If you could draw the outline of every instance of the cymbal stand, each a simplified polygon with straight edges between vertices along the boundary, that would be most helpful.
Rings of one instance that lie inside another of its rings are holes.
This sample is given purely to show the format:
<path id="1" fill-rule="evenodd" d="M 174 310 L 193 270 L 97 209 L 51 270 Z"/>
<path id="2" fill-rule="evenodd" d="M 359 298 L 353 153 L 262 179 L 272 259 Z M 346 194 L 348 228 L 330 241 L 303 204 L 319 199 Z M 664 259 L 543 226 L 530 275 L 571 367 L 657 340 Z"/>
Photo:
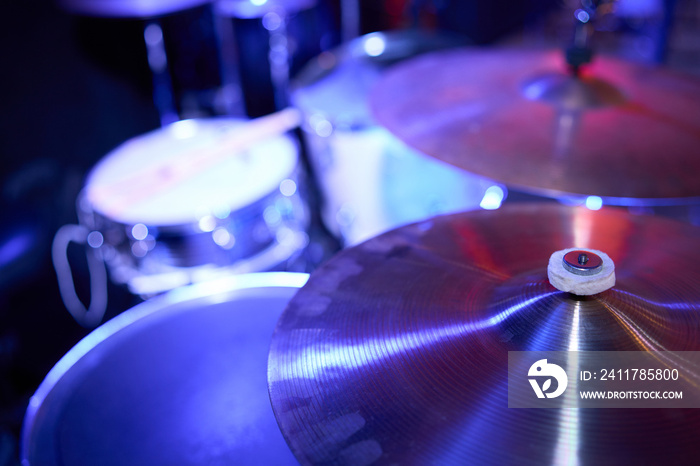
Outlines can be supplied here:
<path id="1" fill-rule="evenodd" d="M 575 22 L 573 39 L 571 44 L 566 48 L 565 52 L 566 60 L 569 65 L 574 76 L 578 76 L 580 71 L 580 67 L 591 62 L 593 54 L 592 45 L 591 45 L 594 29 L 593 25 L 599 0 L 582 0 L 581 7 L 574 12 Z"/>
<path id="2" fill-rule="evenodd" d="M 159 115 L 161 125 L 164 126 L 179 120 L 174 97 L 174 93 L 168 67 L 168 62 L 163 35 L 161 26 L 158 20 L 154 19 L 145 23 L 144 30 L 144 41 L 146 45 L 148 64 L 152 74 L 153 100 Z"/>

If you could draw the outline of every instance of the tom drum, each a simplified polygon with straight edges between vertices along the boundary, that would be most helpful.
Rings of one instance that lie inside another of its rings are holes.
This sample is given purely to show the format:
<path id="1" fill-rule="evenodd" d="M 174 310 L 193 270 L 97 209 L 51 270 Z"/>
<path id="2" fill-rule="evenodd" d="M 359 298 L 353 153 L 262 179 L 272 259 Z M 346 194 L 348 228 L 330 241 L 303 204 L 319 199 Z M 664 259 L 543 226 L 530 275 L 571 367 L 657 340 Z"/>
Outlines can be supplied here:
<path id="1" fill-rule="evenodd" d="M 397 62 L 426 52 L 464 44 L 464 40 L 412 31 L 373 33 L 358 38 L 333 51 L 322 54 L 307 65 L 295 79 L 291 102 L 304 112 L 304 130 L 312 161 L 325 201 L 323 217 L 328 227 L 348 245 L 355 244 L 392 228 L 440 214 L 483 207 L 497 209 L 505 194 L 504 188 L 489 180 L 469 174 L 430 158 L 408 147 L 375 122 L 371 115 L 368 101 L 371 90 L 387 67 Z"/>
<path id="2" fill-rule="evenodd" d="M 144 465 L 165 464 L 194 465 L 297 464 L 278 428 L 270 405 L 267 387 L 267 357 L 273 330 L 286 304 L 309 277 L 305 274 L 275 272 L 239 275 L 179 289 L 145 302 L 119 315 L 93 331 L 65 355 L 49 373 L 30 401 L 23 428 L 22 453 L 23 465 Z"/>

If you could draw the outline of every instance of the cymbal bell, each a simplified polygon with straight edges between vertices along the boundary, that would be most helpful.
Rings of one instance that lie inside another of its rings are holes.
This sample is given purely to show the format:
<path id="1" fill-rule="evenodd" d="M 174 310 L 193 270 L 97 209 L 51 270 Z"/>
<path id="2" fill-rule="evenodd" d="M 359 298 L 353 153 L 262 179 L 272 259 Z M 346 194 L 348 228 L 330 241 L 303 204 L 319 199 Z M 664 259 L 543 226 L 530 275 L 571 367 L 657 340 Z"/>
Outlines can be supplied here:
<path id="1" fill-rule="evenodd" d="M 431 156 L 466 170 L 526 191 L 556 197 L 563 194 L 595 195 L 610 199 L 611 203 L 628 206 L 630 199 L 647 199 L 652 204 L 680 198 L 700 198 L 700 159 L 697 155 L 700 140 L 700 80 L 665 69 L 599 56 L 576 77 L 569 74 L 563 55 L 558 51 L 460 49 L 429 54 L 398 65 L 384 75 L 371 96 L 372 111 L 379 122 L 406 143 Z"/>
<path id="2" fill-rule="evenodd" d="M 696 227 L 658 218 L 629 215 L 618 209 L 591 210 L 553 205 L 509 205 L 497 211 L 476 211 L 445 216 L 403 227 L 341 252 L 313 274 L 289 304 L 277 326 L 269 357 L 268 378 L 272 405 L 284 436 L 301 464 L 519 464 L 574 463 L 597 464 L 687 462 L 699 456 L 700 410 L 688 409 L 509 409 L 506 395 L 509 351 L 700 351 L 700 231 Z M 611 289 L 586 298 L 555 290 L 547 280 L 547 263 L 551 252 L 571 246 L 603 250 L 615 261 L 617 284 Z"/>

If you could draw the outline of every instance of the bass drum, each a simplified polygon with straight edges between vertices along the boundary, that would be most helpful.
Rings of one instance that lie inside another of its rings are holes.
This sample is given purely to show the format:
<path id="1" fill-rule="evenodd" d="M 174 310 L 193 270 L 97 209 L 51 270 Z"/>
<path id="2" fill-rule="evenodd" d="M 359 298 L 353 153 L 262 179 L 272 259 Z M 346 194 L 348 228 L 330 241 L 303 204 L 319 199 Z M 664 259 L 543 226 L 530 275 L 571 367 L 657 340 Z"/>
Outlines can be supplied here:
<path id="1" fill-rule="evenodd" d="M 303 127 L 311 161 L 324 197 L 323 219 L 330 230 L 342 239 L 346 246 L 355 244 L 395 227 L 441 214 L 478 208 L 497 208 L 505 195 L 505 189 L 490 180 L 475 176 L 431 158 L 408 147 L 373 120 L 369 106 L 369 95 L 385 69 L 395 63 L 427 52 L 466 44 L 463 39 L 414 31 L 401 31 L 388 33 L 373 33 L 358 38 L 333 51 L 324 53 L 309 63 L 294 80 L 291 102 L 305 114 Z"/>
<path id="2" fill-rule="evenodd" d="M 179 289 L 141 304 L 119 315 L 92 332 L 67 353 L 49 373 L 30 401 L 23 428 L 22 453 L 24 465 L 142 465 L 165 464 L 192 465 L 297 464 L 278 428 L 270 404 L 267 386 L 267 358 L 273 330 L 288 301 L 309 278 L 306 274 L 278 272 L 233 276 L 220 280 Z"/>

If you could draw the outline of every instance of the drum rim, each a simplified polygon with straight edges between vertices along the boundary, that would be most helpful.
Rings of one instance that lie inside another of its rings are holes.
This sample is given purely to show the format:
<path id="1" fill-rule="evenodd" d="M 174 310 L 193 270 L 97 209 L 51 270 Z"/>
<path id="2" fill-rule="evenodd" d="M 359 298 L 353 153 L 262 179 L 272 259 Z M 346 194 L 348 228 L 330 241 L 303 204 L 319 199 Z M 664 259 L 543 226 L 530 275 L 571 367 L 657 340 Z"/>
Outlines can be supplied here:
<path id="1" fill-rule="evenodd" d="M 84 337 L 59 359 L 47 374 L 30 399 L 27 407 L 22 426 L 20 445 L 21 460 L 23 465 L 29 465 L 30 441 L 37 414 L 54 388 L 72 368 L 76 364 L 102 342 L 141 319 L 147 316 L 173 305 L 201 298 L 223 295 L 258 288 L 285 288 L 300 289 L 307 281 L 310 274 L 293 272 L 263 272 L 229 276 L 216 280 L 181 287 L 136 305 L 97 327 Z"/>

